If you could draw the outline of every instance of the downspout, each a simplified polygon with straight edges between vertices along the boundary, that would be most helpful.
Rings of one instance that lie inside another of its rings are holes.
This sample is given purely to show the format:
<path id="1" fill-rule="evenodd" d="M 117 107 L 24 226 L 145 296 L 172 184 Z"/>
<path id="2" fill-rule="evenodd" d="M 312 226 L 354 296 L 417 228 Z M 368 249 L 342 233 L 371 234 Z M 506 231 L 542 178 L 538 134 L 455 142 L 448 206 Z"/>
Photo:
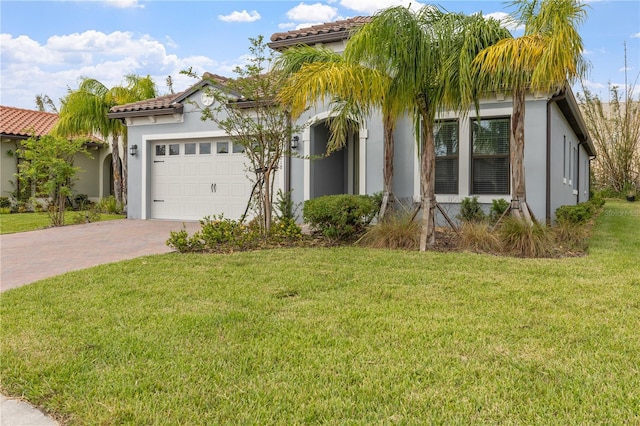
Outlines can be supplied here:
<path id="1" fill-rule="evenodd" d="M 547 101 L 546 110 L 546 192 L 546 207 L 545 212 L 547 225 L 551 223 L 551 104 L 566 98 L 566 91 L 561 91 L 559 95 L 554 95 Z"/>

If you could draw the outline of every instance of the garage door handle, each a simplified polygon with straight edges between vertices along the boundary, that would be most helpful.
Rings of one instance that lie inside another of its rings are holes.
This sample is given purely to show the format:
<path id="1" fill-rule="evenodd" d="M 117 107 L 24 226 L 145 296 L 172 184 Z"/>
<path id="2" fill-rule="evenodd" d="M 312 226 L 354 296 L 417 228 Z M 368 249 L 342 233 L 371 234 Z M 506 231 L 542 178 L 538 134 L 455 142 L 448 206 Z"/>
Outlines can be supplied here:
<path id="1" fill-rule="evenodd" d="M 211 192 L 213 193 L 217 192 L 217 184 L 213 183 L 211 185 Z"/>

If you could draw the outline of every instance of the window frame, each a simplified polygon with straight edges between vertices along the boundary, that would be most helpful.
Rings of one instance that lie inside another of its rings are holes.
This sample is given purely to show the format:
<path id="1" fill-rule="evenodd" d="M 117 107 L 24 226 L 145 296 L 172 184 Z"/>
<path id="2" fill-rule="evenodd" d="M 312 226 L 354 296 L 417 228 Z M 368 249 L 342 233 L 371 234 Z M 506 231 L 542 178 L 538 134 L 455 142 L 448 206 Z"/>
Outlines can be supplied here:
<path id="1" fill-rule="evenodd" d="M 471 118 L 469 122 L 470 129 L 469 134 L 470 163 L 469 184 L 469 189 L 470 195 L 486 196 L 487 195 L 511 195 L 511 163 L 510 159 L 511 131 L 511 115 L 498 115 L 500 116 L 479 117 Z M 507 151 L 503 154 L 474 154 L 474 122 L 492 121 L 493 120 L 507 120 Z M 506 159 L 506 192 L 495 191 L 493 192 L 477 191 L 474 178 L 476 165 L 475 167 L 476 159 Z"/>
<path id="2" fill-rule="evenodd" d="M 451 118 L 449 119 L 441 119 L 436 122 L 434 128 L 434 144 L 435 146 L 436 133 L 435 135 L 436 126 L 440 124 L 444 125 L 452 123 L 456 124 L 457 149 L 455 155 L 438 155 L 437 151 L 436 149 L 435 156 L 434 185 L 435 195 L 455 195 L 459 194 L 460 188 L 460 170 L 459 166 L 460 162 L 460 120 L 457 118 Z M 455 160 L 455 170 L 456 174 L 455 179 L 455 190 L 452 192 L 438 192 L 438 160 Z"/>

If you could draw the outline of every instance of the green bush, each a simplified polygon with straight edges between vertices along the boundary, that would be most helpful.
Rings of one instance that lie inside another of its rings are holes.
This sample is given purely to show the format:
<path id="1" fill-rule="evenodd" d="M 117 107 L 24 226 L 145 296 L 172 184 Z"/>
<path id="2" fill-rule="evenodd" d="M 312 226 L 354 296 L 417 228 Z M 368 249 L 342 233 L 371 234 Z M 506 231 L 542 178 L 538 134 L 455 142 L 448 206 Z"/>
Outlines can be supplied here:
<path id="1" fill-rule="evenodd" d="M 303 209 L 303 217 L 306 223 L 310 225 L 311 229 L 320 233 L 325 237 L 336 240 L 349 240 L 360 234 L 373 219 L 380 209 L 381 199 L 379 195 L 370 196 L 366 195 L 352 195 L 343 194 L 319 197 L 315 199 L 305 201 Z"/>
<path id="2" fill-rule="evenodd" d="M 465 197 L 462 201 L 460 207 L 460 212 L 457 217 L 460 221 L 465 222 L 482 222 L 485 218 L 485 214 L 481 207 L 477 196 L 472 197 Z"/>
<path id="3" fill-rule="evenodd" d="M 200 234 L 205 248 L 214 250 L 224 246 L 229 249 L 247 249 L 257 246 L 263 239 L 260 228 L 256 221 L 246 225 L 232 219 L 224 218 L 224 215 L 220 215 L 211 217 L 207 216 L 200 221 L 201 227 Z"/>
<path id="4" fill-rule="evenodd" d="M 490 221 L 495 224 L 502 216 L 508 208 L 510 203 L 506 200 L 501 198 L 502 199 L 496 199 L 492 200 L 492 204 L 489 215 Z"/>
<path id="5" fill-rule="evenodd" d="M 113 214 L 117 214 L 122 213 L 123 207 L 121 203 L 118 203 L 113 195 L 103 198 L 98 202 L 97 207 L 98 211 L 102 213 Z"/>
<path id="6" fill-rule="evenodd" d="M 291 196 L 291 191 L 286 192 L 286 193 L 279 189 L 276 195 L 276 200 L 274 204 L 275 216 L 278 221 L 295 219 L 296 209 L 293 203 Z"/>
<path id="7" fill-rule="evenodd" d="M 595 214 L 601 209 L 605 202 L 601 197 L 595 197 L 590 200 L 576 205 L 568 205 L 562 206 L 556 209 L 556 221 L 559 223 L 582 224 L 586 223 Z"/>
<path id="8" fill-rule="evenodd" d="M 295 222 L 295 218 L 283 218 L 278 220 L 273 223 L 270 229 L 269 236 L 269 241 L 275 242 L 298 241 L 302 239 L 302 231 L 300 227 Z"/>
<path id="9" fill-rule="evenodd" d="M 166 241 L 166 245 L 175 249 L 179 252 L 182 253 L 200 251 L 204 249 L 204 244 L 202 240 L 201 235 L 199 232 L 194 233 L 193 236 L 189 236 L 188 232 L 184 229 L 178 231 L 171 231 L 169 239 Z"/>
<path id="10" fill-rule="evenodd" d="M 12 204 L 10 198 L 3 196 L 4 197 L 0 197 L 0 208 L 11 208 Z"/>

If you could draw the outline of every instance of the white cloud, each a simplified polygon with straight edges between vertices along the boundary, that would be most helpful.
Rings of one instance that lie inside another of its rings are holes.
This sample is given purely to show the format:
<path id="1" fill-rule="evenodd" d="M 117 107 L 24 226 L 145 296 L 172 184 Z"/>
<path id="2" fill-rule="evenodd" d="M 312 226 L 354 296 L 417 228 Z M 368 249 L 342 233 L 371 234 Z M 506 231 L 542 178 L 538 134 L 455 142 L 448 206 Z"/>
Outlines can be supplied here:
<path id="1" fill-rule="evenodd" d="M 295 28 L 296 24 L 292 22 L 287 22 L 289 23 L 282 23 L 278 24 L 278 28 L 280 29 L 287 30 L 294 28 Z"/>
<path id="2" fill-rule="evenodd" d="M 634 34 L 633 35 L 632 33 L 631 38 L 640 38 L 640 32 Z"/>
<path id="3" fill-rule="evenodd" d="M 310 27 L 323 24 L 325 22 L 304 22 L 304 23 L 297 24 L 295 28 L 296 30 L 306 28 L 310 28 Z"/>
<path id="4" fill-rule="evenodd" d="M 334 20 L 338 17 L 338 12 L 337 8 L 329 6 L 328 5 L 319 3 L 311 4 L 300 3 L 299 5 L 291 9 L 287 13 L 287 17 L 291 20 L 301 22 L 299 21 L 310 22 L 329 22 Z"/>
<path id="5" fill-rule="evenodd" d="M 619 72 L 626 72 L 631 71 L 634 69 L 631 67 L 623 67 L 618 69 Z"/>
<path id="6" fill-rule="evenodd" d="M 218 19 L 225 22 L 253 22 L 261 19 L 261 15 L 255 10 L 250 11 L 252 12 L 247 12 L 247 10 L 242 10 L 241 12 L 235 11 L 228 15 L 218 15 Z"/>
<path id="7" fill-rule="evenodd" d="M 68 88 L 75 89 L 81 77 L 95 78 L 109 87 L 122 83 L 123 76 L 127 74 L 150 75 L 156 83 L 161 94 L 166 92 L 165 80 L 168 75 L 172 75 L 175 91 L 181 91 L 194 84 L 193 80 L 180 74 L 181 70 L 193 67 L 194 71 L 201 74 L 207 71 L 229 76 L 235 66 L 243 63 L 244 59 L 238 59 L 228 63 L 221 63 L 204 56 L 181 57 L 167 53 L 167 48 L 174 43 L 169 37 L 163 42 L 146 35 L 139 36 L 129 32 L 115 32 L 108 34 L 97 31 L 85 31 L 87 32 L 53 36 L 42 44 L 26 36 L 13 37 L 9 34 L 0 34 L 0 71 L 2 77 L 0 104 L 25 108 L 35 108 L 34 97 L 38 94 L 48 94 L 59 106 L 59 99 L 65 96 Z"/>
<path id="8" fill-rule="evenodd" d="M 510 31 L 521 31 L 525 29 L 524 25 L 519 25 L 515 23 L 512 19 L 511 15 L 507 13 L 498 11 L 499 12 L 495 12 L 483 15 L 486 18 L 492 18 L 500 21 L 502 26 Z"/>
<path id="9" fill-rule="evenodd" d="M 425 5 L 417 1 L 405 0 L 341 0 L 340 4 L 345 7 L 360 13 L 373 14 L 379 10 L 394 6 L 402 6 L 409 7 L 413 10 L 418 10 Z"/>
<path id="10" fill-rule="evenodd" d="M 139 4 L 137 0 L 104 0 L 106 4 L 114 7 L 121 8 L 144 8 L 144 5 Z"/>

